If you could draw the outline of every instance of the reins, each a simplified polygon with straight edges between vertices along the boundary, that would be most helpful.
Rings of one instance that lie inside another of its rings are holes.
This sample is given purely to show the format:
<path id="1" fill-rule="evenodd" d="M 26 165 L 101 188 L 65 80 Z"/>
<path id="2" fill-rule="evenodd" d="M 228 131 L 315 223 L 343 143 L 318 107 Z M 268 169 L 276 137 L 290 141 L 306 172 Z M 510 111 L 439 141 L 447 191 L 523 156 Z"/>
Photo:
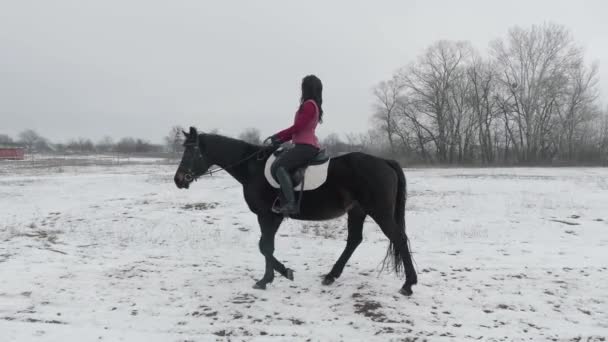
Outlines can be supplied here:
<path id="1" fill-rule="evenodd" d="M 247 161 L 255 156 L 258 156 L 258 160 L 262 160 L 264 158 L 260 158 L 258 154 L 263 151 L 267 149 L 268 148 L 262 147 L 246 157 L 236 162 L 225 167 L 219 167 L 215 169 L 206 171 L 206 172 L 201 175 L 202 176 L 208 175 L 212 176 L 214 172 L 215 173 L 221 171 L 226 170 L 239 165 Z"/>
<path id="2" fill-rule="evenodd" d="M 247 161 L 256 156 L 258 160 L 263 160 L 266 155 L 259 153 L 271 150 L 267 147 L 262 147 L 257 150 L 251 154 L 244 158 L 234 163 L 224 167 L 218 167 L 214 169 L 209 170 L 198 176 L 194 176 L 190 169 L 188 171 L 186 174 L 186 180 L 188 180 L 187 178 L 192 178 L 188 181 L 194 180 L 195 181 L 200 177 L 208 175 L 213 176 L 213 174 L 221 171 L 230 169 L 239 165 Z M 200 153 L 200 149 L 198 152 Z"/>

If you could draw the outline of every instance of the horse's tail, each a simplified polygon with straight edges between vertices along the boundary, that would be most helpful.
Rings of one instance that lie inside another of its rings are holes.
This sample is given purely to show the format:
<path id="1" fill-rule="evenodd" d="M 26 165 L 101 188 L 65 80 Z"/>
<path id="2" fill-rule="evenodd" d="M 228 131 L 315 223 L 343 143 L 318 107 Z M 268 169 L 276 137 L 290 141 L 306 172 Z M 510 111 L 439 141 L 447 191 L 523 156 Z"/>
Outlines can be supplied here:
<path id="1" fill-rule="evenodd" d="M 405 210 L 407 191 L 406 179 L 402 168 L 397 161 L 391 160 L 387 160 L 389 165 L 396 173 L 398 178 L 397 191 L 394 213 L 394 218 L 399 230 L 398 232 L 404 239 L 406 244 L 409 244 L 407 236 L 405 232 Z M 394 244 L 392 239 L 390 239 L 390 243 L 383 264 L 393 268 L 398 275 L 403 273 L 403 261 L 399 251 Z"/>

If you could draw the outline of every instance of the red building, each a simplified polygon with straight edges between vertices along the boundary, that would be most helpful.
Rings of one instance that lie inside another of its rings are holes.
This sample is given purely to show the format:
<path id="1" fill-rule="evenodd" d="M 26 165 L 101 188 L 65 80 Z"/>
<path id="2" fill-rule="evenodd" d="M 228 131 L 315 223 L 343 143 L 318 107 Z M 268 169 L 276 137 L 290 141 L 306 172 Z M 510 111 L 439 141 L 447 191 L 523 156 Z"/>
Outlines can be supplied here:
<path id="1" fill-rule="evenodd" d="M 24 149 L 20 147 L 6 147 L 0 146 L 0 160 L 23 160 L 24 158 Z"/>

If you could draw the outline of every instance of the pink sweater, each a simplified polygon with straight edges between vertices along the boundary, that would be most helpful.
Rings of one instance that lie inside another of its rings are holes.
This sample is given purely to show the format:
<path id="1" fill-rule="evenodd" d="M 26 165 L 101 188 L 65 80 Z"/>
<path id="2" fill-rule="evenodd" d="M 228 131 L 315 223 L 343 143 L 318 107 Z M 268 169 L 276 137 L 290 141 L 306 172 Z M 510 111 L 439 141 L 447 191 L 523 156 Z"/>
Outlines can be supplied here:
<path id="1" fill-rule="evenodd" d="M 306 100 L 296 113 L 293 126 L 281 131 L 277 135 L 282 142 L 285 142 L 290 140 L 295 144 L 307 144 L 319 148 L 318 139 L 314 133 L 319 121 L 319 111 L 316 104 L 313 100 Z"/>

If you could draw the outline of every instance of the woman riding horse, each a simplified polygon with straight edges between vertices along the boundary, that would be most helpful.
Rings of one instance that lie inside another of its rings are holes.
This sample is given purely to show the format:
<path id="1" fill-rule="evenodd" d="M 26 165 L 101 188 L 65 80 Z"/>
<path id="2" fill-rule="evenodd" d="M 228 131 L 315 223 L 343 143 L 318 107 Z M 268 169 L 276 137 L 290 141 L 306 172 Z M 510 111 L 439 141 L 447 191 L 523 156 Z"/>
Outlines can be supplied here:
<path id="1" fill-rule="evenodd" d="M 301 86 L 301 95 L 299 108 L 295 115 L 294 124 L 290 127 L 268 138 L 272 145 L 276 147 L 291 140 L 295 146 L 280 155 L 273 164 L 271 168 L 271 174 L 280 184 L 284 202 L 277 211 L 287 216 L 297 214 L 298 208 L 296 204 L 291 176 L 291 172 L 305 165 L 317 155 L 319 151 L 319 144 L 315 132 L 318 123 L 322 122 L 322 84 L 320 79 L 313 75 L 309 75 L 303 78 Z"/>
<path id="2" fill-rule="evenodd" d="M 315 75 L 303 78 L 301 103 L 293 126 L 269 138 L 275 147 L 288 140 L 295 142 L 295 147 L 282 154 L 272 168 L 287 200 L 281 210 L 284 215 L 274 212 L 273 207 L 276 197 L 276 189 L 270 184 L 265 175 L 266 165 L 269 158 L 268 148 L 215 134 L 199 134 L 196 128 L 190 127 L 190 133 L 184 132 L 185 138 L 183 156 L 174 177 L 175 185 L 181 189 L 188 189 L 191 183 L 201 176 L 212 173 L 210 166 L 215 165 L 224 170 L 242 185 L 244 198 L 250 211 L 257 216 L 261 232 L 259 248 L 265 260 L 264 276 L 255 283 L 254 288 L 263 289 L 274 280 L 275 271 L 290 280 L 294 280 L 294 272 L 275 257 L 275 235 L 286 216 L 298 220 L 321 221 L 334 219 L 346 214 L 348 235 L 344 250 L 329 272 L 323 278 L 323 285 L 331 285 L 341 275 L 347 262 L 363 239 L 363 225 L 367 217 L 374 220 L 389 240 L 389 247 L 383 264 L 389 266 L 398 274 L 405 272 L 406 278 L 400 292 L 408 296 L 412 294 L 412 286 L 417 283 L 417 274 L 413 264 L 405 227 L 406 181 L 403 170 L 397 161 L 385 159 L 361 152 L 348 153 L 332 158 L 327 166 L 325 182 L 317 188 L 307 191 L 297 210 L 294 198 L 293 187 L 289 172 L 306 164 L 318 151 L 318 141 L 315 135 L 315 129 L 322 116 L 322 82 Z"/>

